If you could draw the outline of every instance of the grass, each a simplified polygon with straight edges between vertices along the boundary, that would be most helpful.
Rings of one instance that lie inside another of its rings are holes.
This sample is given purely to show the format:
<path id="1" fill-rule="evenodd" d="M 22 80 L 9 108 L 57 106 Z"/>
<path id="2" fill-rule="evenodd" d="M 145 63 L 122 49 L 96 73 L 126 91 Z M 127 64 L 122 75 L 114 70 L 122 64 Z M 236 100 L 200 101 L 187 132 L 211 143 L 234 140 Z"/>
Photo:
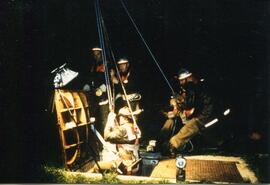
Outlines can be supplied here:
<path id="1" fill-rule="evenodd" d="M 88 177 L 84 175 L 78 174 L 75 175 L 66 171 L 61 167 L 55 167 L 55 165 L 46 163 L 42 168 L 40 178 L 38 178 L 38 183 L 61 183 L 78 184 L 76 183 L 84 184 L 88 183 L 89 184 L 168 184 L 167 180 L 157 181 L 142 181 L 128 180 L 124 182 L 120 181 L 117 177 L 117 174 L 110 172 L 105 173 L 102 179 L 97 179 Z M 215 150 L 205 150 L 201 148 L 195 148 L 191 155 L 214 155 L 234 156 L 243 158 L 247 163 L 252 171 L 254 171 L 260 183 L 270 183 L 269 172 L 269 167 L 267 163 L 269 163 L 269 156 L 261 156 L 258 154 L 252 153 L 254 154 L 248 153 L 240 153 L 232 151 L 220 150 L 219 149 Z M 182 184 L 189 184 L 189 182 L 181 182 L 177 181 L 177 183 Z"/>
<path id="2" fill-rule="evenodd" d="M 253 155 L 246 155 L 241 157 L 247 162 L 247 163 L 251 170 L 254 171 L 260 183 L 268 183 L 270 182 L 269 171 L 270 170 L 269 165 L 269 157 L 267 156 L 262 156 L 259 154 L 255 154 Z"/>
<path id="3" fill-rule="evenodd" d="M 79 174 L 72 174 L 68 172 L 63 169 L 54 167 L 45 166 L 43 167 L 44 175 L 42 181 L 45 183 L 57 183 L 78 184 L 127 184 L 167 184 L 169 183 L 165 180 L 157 181 L 139 181 L 133 180 L 121 181 L 121 180 L 117 178 L 117 174 L 113 172 L 106 172 L 102 177 L 102 179 L 92 178 Z"/>
<path id="4" fill-rule="evenodd" d="M 78 184 L 76 183 L 84 184 L 88 183 L 89 184 L 168 184 L 167 180 L 155 181 L 148 181 L 150 180 L 145 181 L 131 180 L 122 181 L 117 178 L 117 174 L 113 172 L 105 172 L 101 179 L 94 178 L 79 174 L 72 174 L 60 167 L 55 167 L 51 165 L 46 165 L 42 167 L 42 172 L 41 179 L 39 179 L 41 183 L 59 183 Z M 247 163 L 252 171 L 254 171 L 260 183 L 269 183 L 270 181 L 268 174 L 270 168 L 266 165 L 269 161 L 269 157 L 263 157 L 256 154 L 252 155 L 248 154 L 247 155 L 241 154 L 237 156 L 243 158 Z M 206 155 L 215 155 L 236 156 L 225 152 L 210 151 L 202 151 Z M 177 183 L 182 184 L 189 184 L 189 182 L 181 182 L 177 181 Z"/>

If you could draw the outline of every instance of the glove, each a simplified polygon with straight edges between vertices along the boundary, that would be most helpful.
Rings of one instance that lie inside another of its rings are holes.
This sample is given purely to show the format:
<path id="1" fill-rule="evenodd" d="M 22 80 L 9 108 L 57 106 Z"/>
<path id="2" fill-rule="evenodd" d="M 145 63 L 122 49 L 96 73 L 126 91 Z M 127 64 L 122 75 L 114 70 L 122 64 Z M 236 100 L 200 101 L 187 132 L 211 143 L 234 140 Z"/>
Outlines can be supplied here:
<path id="1" fill-rule="evenodd" d="M 175 106 L 177 106 L 177 100 L 175 98 L 171 98 L 170 101 L 170 105 L 174 107 Z"/>
<path id="2" fill-rule="evenodd" d="M 105 91 L 106 93 L 106 86 L 107 85 L 103 84 L 101 85 L 97 88 L 95 92 L 96 96 L 101 96 Z"/>
<path id="3" fill-rule="evenodd" d="M 118 84 L 119 82 L 116 76 L 115 77 L 115 72 L 112 68 L 110 72 L 112 82 L 115 84 Z"/>
<path id="4" fill-rule="evenodd" d="M 95 91 L 96 96 L 98 96 L 98 97 L 102 95 L 102 90 L 99 88 L 98 87 Z"/>

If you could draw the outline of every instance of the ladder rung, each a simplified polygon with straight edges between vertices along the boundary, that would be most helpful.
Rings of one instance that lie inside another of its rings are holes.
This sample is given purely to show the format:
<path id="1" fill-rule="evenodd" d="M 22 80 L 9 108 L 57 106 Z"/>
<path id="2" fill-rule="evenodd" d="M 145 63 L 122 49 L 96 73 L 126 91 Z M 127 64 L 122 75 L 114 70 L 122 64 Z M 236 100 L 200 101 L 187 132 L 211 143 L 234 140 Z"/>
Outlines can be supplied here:
<path id="1" fill-rule="evenodd" d="M 73 129 L 79 127 L 84 126 L 90 124 L 90 122 L 86 122 L 88 123 L 81 123 L 76 126 L 75 124 L 73 127 L 64 128 L 63 130 L 65 131 Z"/>
<path id="2" fill-rule="evenodd" d="M 64 146 L 64 149 L 69 149 L 73 147 L 75 147 L 83 143 L 82 141 L 80 142 L 77 144 L 78 143 L 69 145 Z"/>
<path id="3" fill-rule="evenodd" d="M 71 108 L 65 108 L 61 109 L 61 112 L 65 112 L 69 111 L 82 109 L 82 107 L 78 107 L 74 108 L 75 107 Z"/>

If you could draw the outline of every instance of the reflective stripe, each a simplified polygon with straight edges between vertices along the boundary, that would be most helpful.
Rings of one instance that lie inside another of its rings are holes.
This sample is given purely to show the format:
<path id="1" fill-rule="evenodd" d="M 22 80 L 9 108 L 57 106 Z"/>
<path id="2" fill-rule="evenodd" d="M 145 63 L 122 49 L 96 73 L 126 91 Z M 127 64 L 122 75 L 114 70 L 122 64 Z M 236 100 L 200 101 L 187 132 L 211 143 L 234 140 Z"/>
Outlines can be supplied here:
<path id="1" fill-rule="evenodd" d="M 218 119 L 217 118 L 213 120 L 206 124 L 205 127 L 206 128 L 216 123 L 217 121 L 218 123 Z"/>

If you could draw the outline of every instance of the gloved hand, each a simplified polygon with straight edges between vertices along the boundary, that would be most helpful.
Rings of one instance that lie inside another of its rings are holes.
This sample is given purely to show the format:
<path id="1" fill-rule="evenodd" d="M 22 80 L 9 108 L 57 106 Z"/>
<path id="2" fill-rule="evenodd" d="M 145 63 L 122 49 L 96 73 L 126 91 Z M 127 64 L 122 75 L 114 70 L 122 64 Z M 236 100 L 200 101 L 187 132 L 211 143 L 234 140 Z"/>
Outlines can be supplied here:
<path id="1" fill-rule="evenodd" d="M 114 84 L 118 84 L 119 82 L 116 76 L 115 77 L 115 72 L 112 68 L 110 71 L 110 73 L 111 79 Z"/>
<path id="2" fill-rule="evenodd" d="M 101 96 L 105 91 L 106 93 L 106 86 L 107 85 L 103 84 L 99 86 L 95 91 L 96 96 Z"/>
<path id="3" fill-rule="evenodd" d="M 96 96 L 98 96 L 98 97 L 102 95 L 102 90 L 99 88 L 98 87 L 95 91 Z"/>
<path id="4" fill-rule="evenodd" d="M 177 102 L 176 98 L 171 98 L 170 101 L 170 105 L 174 107 L 177 106 Z"/>

